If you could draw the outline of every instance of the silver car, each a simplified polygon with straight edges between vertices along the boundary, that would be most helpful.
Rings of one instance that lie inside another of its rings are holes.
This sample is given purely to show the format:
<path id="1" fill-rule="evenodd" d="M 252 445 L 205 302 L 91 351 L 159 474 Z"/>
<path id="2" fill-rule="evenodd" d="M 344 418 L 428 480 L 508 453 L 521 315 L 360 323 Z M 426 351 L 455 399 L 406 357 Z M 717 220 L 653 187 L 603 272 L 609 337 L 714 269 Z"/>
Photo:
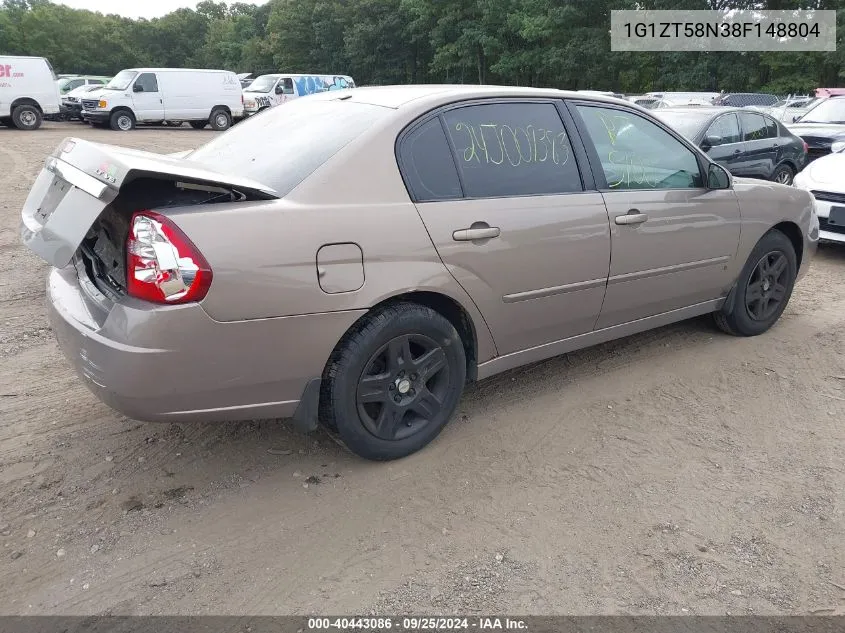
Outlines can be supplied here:
<path id="1" fill-rule="evenodd" d="M 737 179 L 645 110 L 617 99 L 555 90 L 468 86 L 408 86 L 353 89 L 303 98 L 242 123 L 181 158 L 68 139 L 48 159 L 23 208 L 22 240 L 53 267 L 47 283 L 48 313 L 62 349 L 90 389 L 113 408 L 137 419 L 173 421 L 290 418 L 307 431 L 321 423 L 361 456 L 381 460 L 405 456 L 432 442 L 454 413 L 466 383 L 584 347 L 708 313 L 729 334 L 748 336 L 764 333 L 777 321 L 816 250 L 819 226 L 810 193 L 773 183 Z"/>

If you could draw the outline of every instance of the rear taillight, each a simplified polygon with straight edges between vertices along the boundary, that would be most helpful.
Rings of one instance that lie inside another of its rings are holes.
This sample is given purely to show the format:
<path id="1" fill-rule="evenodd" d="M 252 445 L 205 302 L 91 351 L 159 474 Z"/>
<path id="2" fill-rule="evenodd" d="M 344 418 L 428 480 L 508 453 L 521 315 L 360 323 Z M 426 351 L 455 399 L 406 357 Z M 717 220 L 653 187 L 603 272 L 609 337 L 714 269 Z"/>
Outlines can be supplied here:
<path id="1" fill-rule="evenodd" d="M 212 272 L 208 263 L 196 247 L 172 221 L 161 215 L 147 210 L 132 215 L 126 247 L 127 267 L 127 291 L 130 296 L 152 302 L 164 304 L 180 304 L 199 301 L 206 296 L 212 280 Z"/>
<path id="2" fill-rule="evenodd" d="M 805 154 L 808 153 L 809 149 L 808 143 L 805 141 L 803 141 L 803 150 Z"/>

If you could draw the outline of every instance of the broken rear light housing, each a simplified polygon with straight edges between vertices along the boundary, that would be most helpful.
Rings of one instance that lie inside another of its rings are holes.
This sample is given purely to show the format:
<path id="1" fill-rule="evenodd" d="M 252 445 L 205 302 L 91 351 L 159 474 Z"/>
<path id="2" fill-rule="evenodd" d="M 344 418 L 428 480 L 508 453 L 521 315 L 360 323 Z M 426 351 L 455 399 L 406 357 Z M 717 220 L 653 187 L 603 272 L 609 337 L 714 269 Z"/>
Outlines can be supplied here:
<path id="1" fill-rule="evenodd" d="M 127 291 L 130 296 L 155 303 L 172 305 L 201 301 L 208 292 L 213 276 L 210 266 L 199 250 L 181 230 L 167 217 L 151 211 L 139 211 L 132 215 L 126 246 L 127 268 Z"/>

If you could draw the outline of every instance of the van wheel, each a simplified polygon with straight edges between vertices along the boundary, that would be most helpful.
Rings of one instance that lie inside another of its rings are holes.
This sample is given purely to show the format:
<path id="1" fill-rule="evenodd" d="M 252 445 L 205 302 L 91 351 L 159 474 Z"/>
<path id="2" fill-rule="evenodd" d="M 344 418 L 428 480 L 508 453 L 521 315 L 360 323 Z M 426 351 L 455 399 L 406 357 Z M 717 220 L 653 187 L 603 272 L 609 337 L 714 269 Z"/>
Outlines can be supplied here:
<path id="1" fill-rule="evenodd" d="M 213 110 L 210 120 L 212 129 L 219 131 L 224 131 L 231 127 L 231 117 L 227 111 L 222 109 Z"/>
<path id="2" fill-rule="evenodd" d="M 208 121 L 190 121 L 189 123 L 192 128 L 194 129 L 201 130 L 205 128 L 208 124 Z"/>
<path id="3" fill-rule="evenodd" d="M 110 122 L 111 129 L 118 131 L 129 131 L 135 128 L 136 121 L 134 116 L 131 112 L 124 110 L 111 113 Z"/>
<path id="4" fill-rule="evenodd" d="M 348 448 L 359 456 L 373 460 L 391 460 L 410 455 L 430 443 L 447 424 L 457 406 L 465 384 L 466 362 L 464 347 L 458 333 L 450 322 L 431 308 L 411 303 L 399 303 L 382 308 L 365 317 L 345 338 L 332 355 L 323 376 L 320 407 L 322 422 L 337 433 Z"/>
<path id="5" fill-rule="evenodd" d="M 41 126 L 42 120 L 42 115 L 39 109 L 35 105 L 24 104 L 16 107 L 12 113 L 12 121 L 14 126 L 21 130 L 36 130 Z"/>

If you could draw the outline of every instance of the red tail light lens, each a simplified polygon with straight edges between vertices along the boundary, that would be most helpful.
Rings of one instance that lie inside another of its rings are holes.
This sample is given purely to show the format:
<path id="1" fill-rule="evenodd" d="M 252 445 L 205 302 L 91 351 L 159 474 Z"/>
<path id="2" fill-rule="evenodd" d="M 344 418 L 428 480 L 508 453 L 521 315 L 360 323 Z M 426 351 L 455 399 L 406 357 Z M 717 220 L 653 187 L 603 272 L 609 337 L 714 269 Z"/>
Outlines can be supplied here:
<path id="1" fill-rule="evenodd" d="M 808 153 L 809 149 L 808 143 L 805 141 L 803 141 L 803 149 L 804 153 Z"/>
<path id="2" fill-rule="evenodd" d="M 127 291 L 130 296 L 152 302 L 163 304 L 181 304 L 200 301 L 206 296 L 212 280 L 212 269 L 197 248 L 173 222 L 164 216 L 150 211 L 140 211 L 132 216 L 126 247 L 127 267 Z"/>

